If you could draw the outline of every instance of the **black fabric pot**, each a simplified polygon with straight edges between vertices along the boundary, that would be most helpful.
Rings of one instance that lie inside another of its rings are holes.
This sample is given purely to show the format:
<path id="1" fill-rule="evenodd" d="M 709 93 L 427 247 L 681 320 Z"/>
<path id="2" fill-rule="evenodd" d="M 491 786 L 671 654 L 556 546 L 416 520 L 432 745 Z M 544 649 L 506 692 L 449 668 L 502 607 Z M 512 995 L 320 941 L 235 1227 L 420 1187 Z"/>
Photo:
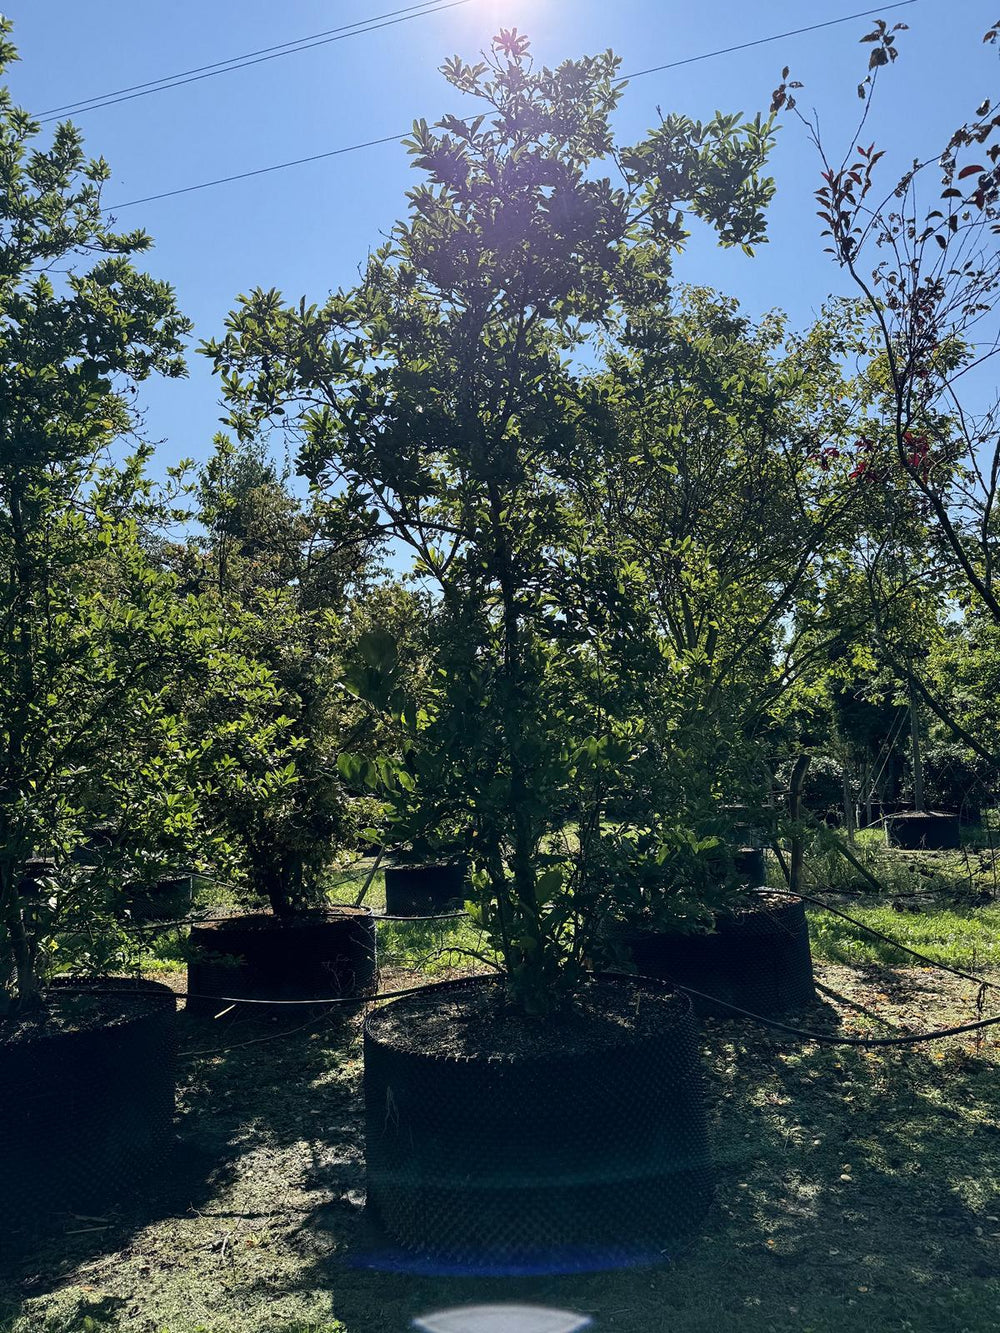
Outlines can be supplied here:
<path id="1" fill-rule="evenodd" d="M 624 1024 L 604 1048 L 532 1054 L 530 1034 L 522 1054 L 448 1055 L 427 1041 L 420 1022 L 422 1004 L 455 1006 L 456 1023 L 462 1021 L 462 1000 L 476 988 L 503 984 L 483 977 L 458 982 L 430 997 L 403 998 L 367 1017 L 364 1038 L 368 1216 L 387 1243 L 428 1265 L 428 1271 L 508 1272 L 593 1269 L 660 1260 L 700 1223 L 712 1199 L 712 1177 L 694 1018 L 688 1002 L 661 983 L 617 975 L 597 979 L 628 989 L 628 1004 L 644 995 L 669 996 L 672 1003 L 655 1033 L 636 1034 Z M 403 1018 L 407 1025 L 405 1046 L 385 1038 L 385 1025 Z"/>
<path id="2" fill-rule="evenodd" d="M 132 920 L 136 922 L 177 920 L 184 917 L 190 912 L 193 902 L 193 890 L 194 880 L 192 876 L 163 879 L 148 887 L 132 886 L 127 897 L 127 906 Z"/>
<path id="3" fill-rule="evenodd" d="M 388 866 L 384 871 L 386 902 L 386 912 L 391 915 L 418 916 L 446 910 L 464 899 L 467 869 L 463 863 L 452 864 L 408 865 Z"/>
<path id="4" fill-rule="evenodd" d="M 909 812 L 892 815 L 885 820 L 886 835 L 889 845 L 908 850 L 949 850 L 961 848 L 960 823 L 957 815 L 928 812 Z"/>
<path id="5" fill-rule="evenodd" d="M 0 1253 L 5 1232 L 11 1240 L 44 1228 L 57 1212 L 99 1213 L 163 1165 L 173 1141 L 176 1043 L 176 998 L 166 985 L 117 979 L 92 981 L 73 979 L 54 982 L 50 995 L 75 987 L 95 991 L 92 1003 L 100 1007 L 96 1021 L 81 1030 L 45 1032 L 11 1041 L 4 1038 L 4 1023 L 0 1021 Z M 99 997 L 100 990 L 114 990 L 115 996 Z"/>
<path id="6" fill-rule="evenodd" d="M 188 964 L 188 1011 L 214 1015 L 220 1006 L 218 997 L 260 1000 L 324 999 L 371 994 L 376 985 L 376 926 L 368 908 L 345 907 L 282 919 L 268 914 L 236 916 L 225 921 L 198 924 L 191 928 L 189 942 L 193 955 Z"/>
<path id="7" fill-rule="evenodd" d="M 754 906 L 717 918 L 715 933 L 688 934 L 636 931 L 625 938 L 638 972 L 702 992 L 709 999 L 691 996 L 695 1011 L 699 1016 L 733 1017 L 731 1011 L 712 1001 L 723 1001 L 754 1013 L 772 1017 L 814 1002 L 815 993 L 807 922 L 803 902 L 796 898 L 769 899 L 765 889 Z"/>
<path id="8" fill-rule="evenodd" d="M 762 886 L 766 881 L 766 867 L 764 850 L 760 848 L 748 847 L 738 849 L 734 854 L 734 867 L 740 883 L 756 887 Z"/>

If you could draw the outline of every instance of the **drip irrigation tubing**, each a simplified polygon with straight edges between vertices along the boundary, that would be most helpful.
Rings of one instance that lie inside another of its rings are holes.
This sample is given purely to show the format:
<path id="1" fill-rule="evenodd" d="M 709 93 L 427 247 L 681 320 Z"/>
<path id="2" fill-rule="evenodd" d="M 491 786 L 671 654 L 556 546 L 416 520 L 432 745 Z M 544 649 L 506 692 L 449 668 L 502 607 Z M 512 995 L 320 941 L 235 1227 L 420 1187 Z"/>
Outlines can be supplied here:
<path id="1" fill-rule="evenodd" d="M 410 915 L 379 913 L 372 913 L 375 922 L 385 921 L 394 922 L 415 922 L 456 919 L 467 917 L 467 912 L 463 910 L 455 910 L 447 912 L 418 915 Z M 341 906 L 341 904 L 332 904 L 332 906 Z"/>
<path id="2" fill-rule="evenodd" d="M 912 1045 L 976 1031 L 1000 1024 L 1000 1014 L 968 1023 L 926 1032 L 890 1037 L 857 1038 L 838 1036 L 801 1028 L 743 1009 L 728 1002 L 695 990 L 691 987 L 675 985 L 676 989 L 698 998 L 709 1000 L 735 1014 L 795 1036 L 826 1045 L 850 1047 L 887 1047 Z"/>
<path id="3" fill-rule="evenodd" d="M 821 1044 L 854 1048 L 876 1048 L 908 1046 L 978 1031 L 1000 1024 L 1000 1014 L 951 1027 L 893 1037 L 844 1037 L 803 1028 L 758 1014 L 690 987 L 672 983 L 682 993 L 717 1004 L 731 1013 L 793 1036 Z M 226 996 L 205 996 L 179 991 L 173 992 L 175 999 L 211 999 L 223 1006 L 246 1005 L 272 1007 L 322 1007 L 350 1004 L 361 1006 L 410 995 L 429 993 L 452 986 L 452 980 L 371 995 L 297 1000 L 259 1000 Z M 977 984 L 982 988 L 1000 989 L 1000 985 L 928 957 L 813 896 L 781 889 L 770 890 L 782 896 L 797 897 L 842 917 L 856 927 L 930 965 Z M 60 993 L 109 994 L 121 995 L 123 991 L 110 988 L 106 991 L 91 987 L 63 987 Z M 384 918 L 379 919 L 415 920 L 424 918 Z M 460 912 L 447 915 L 461 916 L 466 914 Z"/>
<path id="4" fill-rule="evenodd" d="M 226 916 L 212 916 L 196 915 L 165 922 L 133 923 L 131 929 L 137 935 L 153 935 L 188 925 L 220 923 L 234 919 L 231 914 Z M 372 912 L 375 921 L 412 922 L 458 919 L 468 915 L 463 909 L 446 912 L 412 915 L 381 913 Z M 209 880 L 218 886 L 239 893 L 239 887 L 206 872 L 188 869 L 185 873 L 192 879 L 202 879 Z M 328 906 L 354 908 L 362 904 L 331 901 Z M 380 858 L 376 858 L 372 871 L 377 869 Z M 373 875 L 369 872 L 366 882 L 366 889 Z M 359 877 L 365 872 L 357 872 Z"/>
<path id="5" fill-rule="evenodd" d="M 887 1047 L 912 1045 L 977 1031 L 1000 1024 L 1000 1014 L 968 1023 L 926 1032 L 881 1038 L 844 1037 L 795 1026 L 758 1014 L 692 988 L 671 982 L 675 989 L 690 996 L 711 1001 L 739 1016 L 803 1039 L 826 1045 L 850 1047 Z M 429 993 L 454 986 L 454 981 L 450 980 L 366 996 L 294 1000 L 261 1000 L 224 996 L 203 996 L 181 991 L 172 992 L 175 999 L 210 999 L 223 1006 L 250 1005 L 270 1007 L 323 1007 L 349 1004 L 361 1006 L 411 995 Z M 102 994 L 123 995 L 122 989 L 87 987 L 60 987 L 60 994 Z M 141 989 L 127 993 L 144 994 Z M 635 974 L 620 973 L 625 978 Z"/>
<path id="6" fill-rule="evenodd" d="M 222 921 L 236 921 L 240 913 L 229 913 L 228 916 L 199 916 L 177 917 L 177 921 L 150 921 L 140 925 L 137 921 L 132 926 L 132 932 L 136 934 L 163 934 L 164 930 L 177 930 L 186 925 L 212 925 Z M 423 916 L 402 916 L 398 913 L 386 912 L 371 912 L 374 921 L 456 921 L 469 914 L 463 910 L 457 912 L 429 912 Z M 331 902 L 331 908 L 355 908 L 354 902 Z"/>
<path id="7" fill-rule="evenodd" d="M 132 932 L 137 935 L 162 933 L 168 930 L 180 928 L 190 925 L 220 923 L 237 920 L 239 913 L 222 916 L 191 916 L 171 921 L 142 924 L 135 923 L 132 927 Z M 418 915 L 407 915 L 380 913 L 371 913 L 375 922 L 419 922 L 458 919 L 468 916 L 464 910 Z M 330 907 L 353 906 L 352 904 L 330 903 Z"/>
<path id="8" fill-rule="evenodd" d="M 175 1000 L 184 999 L 210 1000 L 222 1006 L 261 1006 L 269 1008 L 280 1007 L 320 1007 L 351 1004 L 361 1006 L 405 996 L 434 991 L 454 984 L 454 979 L 442 982 L 430 983 L 415 987 L 361 996 L 344 996 L 286 1000 L 280 999 L 255 999 L 242 997 L 207 995 L 184 991 L 171 991 Z M 79 987 L 59 986 L 58 995 L 72 994 L 129 996 L 140 995 L 161 996 L 162 992 L 137 988 L 130 990 L 111 987 L 104 988 L 92 986 Z"/>

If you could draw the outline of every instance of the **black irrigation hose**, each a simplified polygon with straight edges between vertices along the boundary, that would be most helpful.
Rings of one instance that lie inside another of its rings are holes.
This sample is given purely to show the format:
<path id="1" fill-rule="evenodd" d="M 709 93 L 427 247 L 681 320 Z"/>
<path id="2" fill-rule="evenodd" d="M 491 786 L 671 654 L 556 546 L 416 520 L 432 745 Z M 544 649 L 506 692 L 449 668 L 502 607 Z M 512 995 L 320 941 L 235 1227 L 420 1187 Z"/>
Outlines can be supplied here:
<path id="1" fill-rule="evenodd" d="M 465 909 L 421 915 L 408 915 L 381 913 L 371 913 L 376 922 L 384 921 L 403 922 L 415 922 L 454 919 L 459 919 L 468 915 Z M 336 902 L 330 902 L 331 907 L 352 907 L 355 905 Z"/>
<path id="2" fill-rule="evenodd" d="M 1000 1023 L 1000 1015 L 933 1031 L 894 1037 L 856 1038 L 840 1037 L 801 1028 L 758 1014 L 689 987 L 673 983 L 678 991 L 718 1004 L 732 1013 L 794 1036 L 826 1045 L 854 1048 L 873 1048 L 906 1046 L 982 1030 Z M 310 1000 L 258 1000 L 225 996 L 202 996 L 185 992 L 173 992 L 175 999 L 211 999 L 223 1005 L 252 1005 L 294 1007 L 312 1006 L 363 1005 L 415 994 L 429 993 L 454 985 L 450 980 L 363 997 L 338 997 Z M 924 955 L 813 896 L 781 889 L 768 889 L 779 895 L 799 898 L 840 916 L 858 928 L 930 965 L 987 988 L 1000 989 L 1000 985 L 955 968 Z M 122 990 L 60 987 L 61 993 L 122 994 Z M 375 919 L 407 920 L 441 919 L 466 915 L 460 912 L 424 918 L 383 917 Z"/>
<path id="3" fill-rule="evenodd" d="M 287 1000 L 275 999 L 256 999 L 229 996 L 205 995 L 183 991 L 170 991 L 174 999 L 193 999 L 210 1000 L 223 1005 L 250 1005 L 270 1007 L 310 1007 L 352 1004 L 362 1006 L 404 996 L 433 991 L 455 984 L 450 980 L 394 991 L 362 996 L 344 996 L 310 999 Z M 59 986 L 58 994 L 117 995 L 145 995 L 162 997 L 162 991 L 114 988 Z"/>
<path id="4" fill-rule="evenodd" d="M 131 928 L 136 935 L 162 933 L 169 930 L 191 925 L 221 923 L 234 920 L 235 916 L 231 914 L 226 916 L 204 916 L 188 917 L 168 922 L 152 923 L 148 925 L 135 925 Z M 372 917 L 376 923 L 384 921 L 395 922 L 418 922 L 457 919 L 468 916 L 464 910 L 412 916 L 381 913 L 372 913 Z M 352 905 L 332 903 L 332 907 Z"/>
<path id="5" fill-rule="evenodd" d="M 929 1032 L 896 1037 L 872 1038 L 852 1038 L 838 1037 L 800 1028 L 757 1014 L 691 988 L 673 983 L 677 989 L 695 997 L 708 1000 L 738 1015 L 793 1035 L 827 1045 L 853 1047 L 885 1047 L 911 1045 L 984 1029 L 1000 1023 L 1000 1015 Z M 768 891 L 782 896 L 795 897 L 820 907 L 843 918 L 858 928 L 928 964 L 932 967 L 948 972 L 979 985 L 981 989 L 1000 989 L 1000 985 L 940 962 L 925 955 L 816 898 L 801 892 L 769 887 Z"/>
<path id="6" fill-rule="evenodd" d="M 679 992 L 709 1000 L 737 1015 L 801 1038 L 827 1045 L 850 1047 L 886 1047 L 912 1045 L 984 1029 L 1000 1023 L 1000 1014 L 973 1022 L 928 1032 L 888 1038 L 861 1038 L 839 1037 L 791 1025 L 755 1013 L 689 987 L 672 983 Z M 450 980 L 368 996 L 297 1000 L 258 1000 L 225 996 L 202 996 L 185 992 L 172 992 L 175 999 L 210 999 L 222 1005 L 246 1005 L 294 1007 L 331 1006 L 349 1004 L 361 1006 L 410 995 L 429 993 L 454 986 L 454 980 Z M 145 994 L 161 996 L 161 991 L 127 991 L 111 988 L 82 987 L 78 988 L 60 987 L 60 994 Z"/>
<path id="7" fill-rule="evenodd" d="M 822 1044 L 849 1047 L 886 1047 L 911 1045 L 980 1030 L 1000 1023 L 1000 1015 L 953 1027 L 897 1037 L 867 1038 L 839 1037 L 793 1026 L 752 1012 L 685 986 L 675 985 L 676 989 L 696 997 L 709 1000 L 741 1016 L 799 1037 Z"/>

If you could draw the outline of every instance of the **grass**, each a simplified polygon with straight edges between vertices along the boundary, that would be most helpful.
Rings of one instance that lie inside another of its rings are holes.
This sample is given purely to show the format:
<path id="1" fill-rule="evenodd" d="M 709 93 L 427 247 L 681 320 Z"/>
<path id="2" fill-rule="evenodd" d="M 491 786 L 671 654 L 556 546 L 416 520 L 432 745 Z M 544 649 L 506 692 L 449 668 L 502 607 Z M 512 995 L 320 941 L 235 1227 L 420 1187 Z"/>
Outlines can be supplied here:
<path id="1" fill-rule="evenodd" d="M 386 921 L 379 926 L 378 956 L 381 973 L 390 976 L 399 972 L 418 973 L 437 979 L 481 968 L 481 958 L 489 953 L 481 931 L 464 918 L 408 922 Z M 187 950 L 183 931 L 171 928 L 152 935 L 142 957 L 143 970 L 155 975 L 174 975 L 187 964 Z M 330 872 L 326 882 L 327 895 L 333 903 L 353 903 L 362 889 L 368 868 L 362 867 Z M 229 910 L 238 907 L 237 899 L 225 888 L 213 888 L 206 879 L 200 883 L 196 906 Z M 377 870 L 365 896 L 365 903 L 377 913 L 385 911 L 385 886 L 383 873 Z"/>
<path id="2" fill-rule="evenodd" d="M 703 1233 L 688 1250 L 660 1268 L 554 1279 L 431 1279 L 358 1268 L 365 1244 L 360 1032 L 357 1018 L 201 1020 L 181 1013 L 180 1144 L 170 1172 L 151 1195 L 98 1220 L 67 1220 L 62 1231 L 32 1253 L 0 1261 L 0 1331 L 15 1333 L 396 1333 L 429 1309 L 487 1301 L 534 1302 L 592 1315 L 596 1333 L 714 1333 L 737 1328 L 748 1333 L 986 1332 L 1000 1325 L 1000 1047 L 995 1028 L 929 1046 L 871 1052 L 779 1038 L 744 1022 L 704 1022 L 702 1044 L 718 1182 L 716 1203 Z M 830 994 L 801 1020 L 812 1029 L 845 1034 L 916 1031 L 968 1020 L 977 1014 L 976 985 L 905 962 L 887 946 L 860 943 L 830 913 L 810 912 L 819 977 Z M 852 899 L 847 909 L 930 954 L 963 966 L 996 969 L 1000 906 L 958 903 L 922 892 L 919 913 Z M 438 949 L 476 937 L 467 923 L 386 923 L 379 927 L 382 958 L 394 985 L 447 959 Z M 958 872 L 946 864 L 935 870 L 955 889 Z"/>
<path id="3" fill-rule="evenodd" d="M 881 906 L 858 906 L 852 903 L 846 910 L 859 921 L 940 962 L 975 973 L 997 971 L 1000 966 L 1000 906 L 971 907 L 945 906 L 915 906 L 910 910 Z M 902 950 L 863 933 L 833 914 L 814 909 L 809 913 L 814 957 L 855 965 L 877 962 L 914 967 L 914 960 Z"/>
<path id="4" fill-rule="evenodd" d="M 850 850 L 882 887 L 881 893 L 831 845 L 824 846 L 821 836 L 805 866 L 805 888 L 810 894 L 830 902 L 859 921 L 937 961 L 976 973 L 996 970 L 1000 962 L 1000 856 L 991 849 L 998 839 L 996 829 L 989 823 L 962 832 L 967 844 L 955 852 L 914 853 L 888 848 L 880 830 L 863 830 Z M 900 966 L 914 966 L 915 960 L 903 950 L 865 934 L 834 914 L 811 907 L 810 920 L 814 957 L 856 966 L 878 962 Z M 775 885 L 782 883 L 777 865 L 773 863 L 769 872 Z"/>

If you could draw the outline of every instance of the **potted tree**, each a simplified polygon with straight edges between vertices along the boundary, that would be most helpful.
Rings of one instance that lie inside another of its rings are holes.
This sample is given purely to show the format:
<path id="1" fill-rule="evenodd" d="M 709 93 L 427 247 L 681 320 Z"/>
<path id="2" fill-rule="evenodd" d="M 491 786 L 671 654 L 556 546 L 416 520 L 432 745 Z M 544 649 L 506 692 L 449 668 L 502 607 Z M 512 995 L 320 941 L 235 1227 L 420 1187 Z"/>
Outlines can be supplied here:
<path id="1" fill-rule="evenodd" d="M 192 540 L 176 558 L 186 580 L 209 597 L 275 683 L 275 692 L 260 698 L 257 728 L 236 747 L 209 800 L 211 818 L 227 832 L 233 844 L 231 862 L 249 910 L 191 927 L 188 973 L 189 1011 L 215 1013 L 225 996 L 257 1000 L 318 999 L 368 993 L 375 981 L 375 922 L 369 908 L 329 904 L 324 880 L 336 850 L 356 836 L 357 817 L 335 762 L 339 737 L 353 724 L 338 684 L 340 620 L 352 589 L 365 584 L 377 534 L 369 519 L 352 507 L 316 498 L 306 505 L 293 496 L 256 441 L 237 445 L 222 437 L 199 479 L 200 518 L 208 537 Z M 204 716 L 208 733 L 221 730 L 215 698 Z"/>
<path id="2" fill-rule="evenodd" d="M 622 880 L 617 914 L 638 971 L 673 980 L 755 1011 L 775 1012 L 813 998 L 805 908 L 760 892 L 765 880 L 764 846 L 775 817 L 762 796 L 770 784 L 766 757 L 784 747 L 784 721 L 816 687 L 823 648 L 829 646 L 823 591 L 856 525 L 857 492 L 830 463 L 840 444 L 840 419 L 828 410 L 844 390 L 835 334 L 849 332 L 834 315 L 803 338 L 787 339 L 783 319 L 773 314 L 754 324 L 732 300 L 698 287 L 680 292 L 666 312 L 630 296 L 607 343 L 605 365 L 593 375 L 612 422 L 579 460 L 576 485 L 624 567 L 639 570 L 656 654 L 641 704 L 648 742 L 629 797 L 636 817 L 642 805 L 668 815 L 676 827 L 669 845 L 662 838 L 654 861 Z"/>
<path id="3" fill-rule="evenodd" d="M 133 259 L 151 245 L 146 233 L 112 231 L 101 206 L 101 186 L 111 173 L 104 160 L 88 160 L 73 125 L 59 124 L 48 147 L 37 141 L 40 126 L 12 103 L 7 88 L 0 90 L 0 133 L 4 162 L 0 207 L 5 257 L 0 282 L 0 1142 L 0 1178 L 5 1240 L 57 1208 L 95 1209 L 161 1163 L 172 1135 L 174 999 L 166 988 L 126 980 L 90 982 L 53 976 L 68 971 L 86 976 L 120 969 L 131 949 L 112 906 L 130 869 L 120 858 L 95 871 L 72 855 L 84 839 L 90 795 L 96 786 L 146 830 L 146 839 L 181 830 L 193 811 L 186 793 L 187 758 L 159 702 L 182 658 L 187 622 L 174 602 L 172 584 L 149 559 L 143 538 L 155 504 L 141 469 L 145 453 L 113 467 L 109 450 L 135 426 L 131 401 L 136 385 L 151 374 L 182 375 L 181 342 L 189 326 L 176 310 L 171 288 L 134 268 Z M 7 19 L 0 19 L 0 72 L 16 57 Z"/>
<path id="4" fill-rule="evenodd" d="M 504 31 L 476 65 L 453 57 L 443 69 L 453 87 L 478 99 L 483 114 L 415 125 L 409 149 L 429 179 L 410 192 L 411 213 L 372 260 L 358 290 L 334 294 L 322 307 L 286 306 L 277 292 L 252 292 L 230 316 L 226 337 L 206 347 L 221 372 L 236 427 L 251 434 L 270 419 L 298 433 L 300 466 L 310 478 L 358 490 L 414 555 L 417 575 L 437 583 L 447 625 L 425 693 L 414 699 L 398 688 L 395 650 L 386 642 L 353 686 L 409 732 L 409 749 L 381 778 L 385 789 L 413 796 L 463 788 L 469 814 L 472 904 L 495 952 L 498 972 L 392 1005 L 369 1016 L 365 1030 L 368 1208 L 391 1242 L 444 1263 L 591 1265 L 660 1253 L 702 1216 L 712 1191 L 690 1005 L 661 984 L 587 973 L 605 890 L 592 852 L 613 834 L 600 815 L 634 748 L 630 717 L 610 710 L 618 695 L 603 690 L 610 646 L 622 644 L 633 621 L 631 600 L 599 540 L 591 541 L 570 482 L 572 461 L 598 411 L 570 362 L 630 284 L 664 292 L 671 251 L 683 243 L 682 205 L 709 219 L 725 242 L 748 244 L 759 236 L 771 183 L 760 175 L 770 142 L 770 124 L 721 115 L 706 125 L 671 116 L 635 149 L 615 151 L 608 121 L 621 93 L 612 54 L 536 69 L 524 36 Z M 594 170 L 607 157 L 620 175 L 614 183 Z"/>

